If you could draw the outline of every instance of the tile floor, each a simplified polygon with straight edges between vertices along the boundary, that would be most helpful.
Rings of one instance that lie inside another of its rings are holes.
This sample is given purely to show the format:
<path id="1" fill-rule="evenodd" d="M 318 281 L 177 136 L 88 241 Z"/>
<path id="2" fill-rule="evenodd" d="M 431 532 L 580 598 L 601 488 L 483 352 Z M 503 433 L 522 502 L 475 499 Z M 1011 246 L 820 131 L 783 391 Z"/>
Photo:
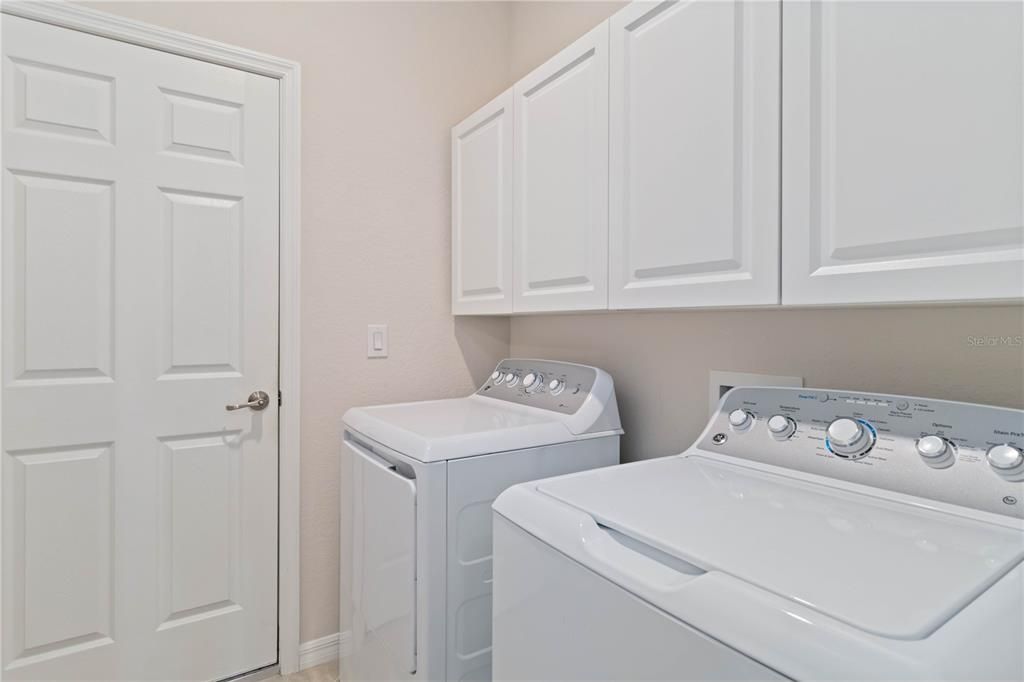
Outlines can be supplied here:
<path id="1" fill-rule="evenodd" d="M 271 682 L 276 682 L 280 681 L 289 682 L 335 682 L 339 679 L 337 662 L 329 662 L 324 664 L 282 677 L 272 678 Z"/>

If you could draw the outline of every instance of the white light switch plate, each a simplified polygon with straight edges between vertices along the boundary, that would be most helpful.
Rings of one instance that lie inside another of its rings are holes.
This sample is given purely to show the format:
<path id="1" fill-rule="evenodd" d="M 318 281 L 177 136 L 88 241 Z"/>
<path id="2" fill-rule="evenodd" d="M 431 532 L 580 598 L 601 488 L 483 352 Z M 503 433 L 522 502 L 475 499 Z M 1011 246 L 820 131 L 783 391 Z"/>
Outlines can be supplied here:
<path id="1" fill-rule="evenodd" d="M 388 357 L 388 327 L 384 324 L 369 324 L 367 331 L 367 358 Z"/>
<path id="2" fill-rule="evenodd" d="M 804 387 L 803 377 L 798 377 L 727 371 L 711 370 L 709 385 L 709 416 L 714 414 L 723 395 L 730 389 L 737 386 L 765 386 Z"/>

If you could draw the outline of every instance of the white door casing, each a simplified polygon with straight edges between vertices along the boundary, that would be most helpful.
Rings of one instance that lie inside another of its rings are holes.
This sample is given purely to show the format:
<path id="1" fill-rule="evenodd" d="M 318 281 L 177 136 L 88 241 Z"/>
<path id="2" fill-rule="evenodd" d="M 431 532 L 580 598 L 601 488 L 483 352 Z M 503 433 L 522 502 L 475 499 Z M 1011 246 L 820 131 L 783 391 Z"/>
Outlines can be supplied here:
<path id="1" fill-rule="evenodd" d="M 512 258 L 513 204 L 512 187 L 514 170 L 513 155 L 513 94 L 510 88 L 452 129 L 452 314 L 499 314 L 512 312 Z"/>
<path id="2" fill-rule="evenodd" d="M 262 412 L 223 410 L 256 389 L 277 393 L 278 83 L 273 79 L 24 19 L 4 16 L 3 401 L 3 678 L 222 678 L 276 661 L 277 400 Z"/>
<path id="3" fill-rule="evenodd" d="M 777 304 L 779 300 L 779 80 L 780 4 L 776 2 L 704 1 L 631 4 L 610 19 L 610 263 L 609 308 L 642 308 Z"/>
<path id="4" fill-rule="evenodd" d="M 608 230 L 608 22 L 604 22 L 515 84 L 515 243 L 514 308 L 516 312 L 599 309 L 607 308 Z"/>
<path id="5" fill-rule="evenodd" d="M 783 304 L 827 304 L 1019 298 L 1024 295 L 1024 7 L 1021 2 L 786 2 L 783 13 Z"/>

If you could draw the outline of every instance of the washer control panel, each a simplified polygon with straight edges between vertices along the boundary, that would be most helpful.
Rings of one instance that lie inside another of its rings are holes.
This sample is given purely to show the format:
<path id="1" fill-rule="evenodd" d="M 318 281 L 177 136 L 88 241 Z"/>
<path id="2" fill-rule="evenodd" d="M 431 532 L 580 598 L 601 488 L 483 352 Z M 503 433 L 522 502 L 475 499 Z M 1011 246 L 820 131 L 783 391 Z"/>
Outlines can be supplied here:
<path id="1" fill-rule="evenodd" d="M 553 361 L 525 359 L 509 359 L 501 361 L 477 394 L 516 403 L 547 409 L 566 414 L 574 414 L 581 406 L 592 390 L 597 374 L 593 367 Z"/>
<path id="2" fill-rule="evenodd" d="M 698 447 L 704 450 L 815 474 L 1018 518 L 1024 518 L 1024 410 L 901 396 L 794 388 L 737 387 L 725 396 Z"/>

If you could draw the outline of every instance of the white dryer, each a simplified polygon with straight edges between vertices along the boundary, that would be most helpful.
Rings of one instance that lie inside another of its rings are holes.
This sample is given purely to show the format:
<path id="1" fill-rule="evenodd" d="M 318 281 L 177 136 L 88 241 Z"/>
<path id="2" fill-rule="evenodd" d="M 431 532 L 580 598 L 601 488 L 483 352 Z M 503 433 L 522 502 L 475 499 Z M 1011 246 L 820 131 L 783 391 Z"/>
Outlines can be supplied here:
<path id="1" fill-rule="evenodd" d="M 902 396 L 787 388 L 736 388 L 727 394 L 697 444 L 682 454 L 510 487 L 494 504 L 494 680 L 796 679 L 801 680 L 1021 680 L 1024 674 L 1024 411 Z"/>
<path id="2" fill-rule="evenodd" d="M 339 661 L 343 680 L 489 680 L 491 669 L 492 502 L 499 493 L 515 483 L 619 463 L 620 422 L 612 379 L 599 368 L 541 360 L 511 359 L 500 362 L 488 381 L 474 394 L 465 398 L 354 408 L 344 415 L 343 471 L 353 493 L 342 500 L 343 550 L 351 552 L 353 573 L 341 577 L 343 618 L 351 624 L 350 639 Z"/>

